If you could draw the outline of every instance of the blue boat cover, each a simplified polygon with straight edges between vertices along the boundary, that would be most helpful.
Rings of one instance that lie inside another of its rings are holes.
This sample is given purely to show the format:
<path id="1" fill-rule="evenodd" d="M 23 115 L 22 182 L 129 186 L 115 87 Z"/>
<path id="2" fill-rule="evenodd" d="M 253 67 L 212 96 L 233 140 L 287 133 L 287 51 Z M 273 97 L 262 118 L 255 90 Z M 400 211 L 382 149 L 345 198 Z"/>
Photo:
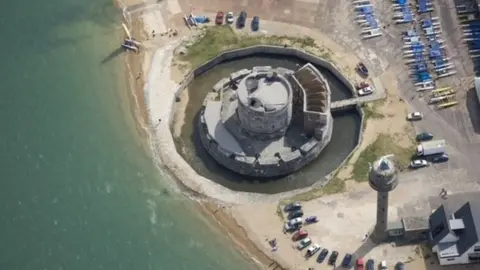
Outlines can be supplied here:
<path id="1" fill-rule="evenodd" d="M 208 17 L 204 16 L 197 16 L 194 18 L 197 23 L 205 23 L 209 22 L 209 21 Z"/>
<path id="2" fill-rule="evenodd" d="M 365 18 L 368 23 L 370 27 L 374 28 L 378 28 L 378 24 L 377 21 L 373 15 L 370 14 L 365 16 L 367 17 Z"/>
<path id="3" fill-rule="evenodd" d="M 431 3 L 431 1 L 423 0 L 419 0 L 418 3 L 419 8 L 418 12 L 421 13 L 429 12 L 429 6 L 426 4 Z"/>
<path id="4" fill-rule="evenodd" d="M 443 56 L 443 50 L 441 49 L 434 49 L 430 50 L 430 56 L 431 58 L 435 58 Z"/>
<path id="5" fill-rule="evenodd" d="M 436 66 L 440 66 L 445 64 L 446 63 L 444 59 L 442 58 L 436 58 L 434 61 L 434 65 Z"/>
<path id="6" fill-rule="evenodd" d="M 373 14 L 373 7 L 371 6 L 365 6 L 367 7 L 362 7 L 358 9 L 358 12 L 362 14 Z"/>
<path id="7" fill-rule="evenodd" d="M 423 28 L 431 27 L 432 25 L 432 20 L 428 19 L 426 20 L 424 20 L 422 24 Z"/>

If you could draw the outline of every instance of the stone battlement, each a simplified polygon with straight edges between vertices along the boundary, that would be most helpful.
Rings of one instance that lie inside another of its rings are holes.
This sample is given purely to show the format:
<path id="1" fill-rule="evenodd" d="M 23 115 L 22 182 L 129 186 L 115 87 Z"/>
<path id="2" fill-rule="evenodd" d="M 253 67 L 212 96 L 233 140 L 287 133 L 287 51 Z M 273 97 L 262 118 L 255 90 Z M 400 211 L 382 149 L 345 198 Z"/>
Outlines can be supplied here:
<path id="1" fill-rule="evenodd" d="M 312 64 L 306 64 L 296 72 L 282 68 L 275 69 L 269 66 L 255 67 L 250 70 L 245 69 L 232 73 L 229 78 L 223 78 L 213 88 L 215 92 L 210 93 L 204 101 L 198 125 L 198 129 L 202 143 L 207 152 L 220 164 L 240 174 L 258 177 L 272 177 L 288 174 L 300 169 L 315 159 L 330 141 L 333 129 L 333 119 L 330 112 L 330 90 L 327 82 L 319 71 Z"/>

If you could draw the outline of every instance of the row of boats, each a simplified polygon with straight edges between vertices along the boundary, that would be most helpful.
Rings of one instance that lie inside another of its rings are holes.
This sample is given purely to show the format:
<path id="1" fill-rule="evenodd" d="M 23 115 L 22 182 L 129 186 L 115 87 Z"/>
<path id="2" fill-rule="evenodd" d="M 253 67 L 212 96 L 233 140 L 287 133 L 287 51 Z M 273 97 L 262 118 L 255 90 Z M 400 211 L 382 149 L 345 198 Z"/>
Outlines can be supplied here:
<path id="1" fill-rule="evenodd" d="M 405 63 L 408 67 L 410 77 L 414 80 L 415 90 L 419 92 L 430 91 L 430 97 L 428 101 L 429 105 L 435 105 L 437 109 L 441 109 L 456 105 L 458 103 L 455 99 L 456 91 L 449 87 L 445 88 L 437 89 L 436 80 L 454 75 L 457 72 L 451 58 L 447 56 L 445 41 L 442 37 L 442 29 L 439 17 L 425 16 L 420 15 L 424 13 L 430 13 L 434 11 L 434 5 L 432 0 L 417 0 L 416 4 L 412 5 L 406 0 L 394 0 L 393 10 L 396 12 L 393 18 L 396 24 L 405 23 L 415 23 L 414 28 L 404 33 L 403 40 L 403 56 Z M 415 8 L 415 15 L 411 12 L 413 7 Z M 415 18 L 416 14 L 420 18 Z"/>
<path id="2" fill-rule="evenodd" d="M 362 29 L 360 33 L 362 39 L 369 39 L 382 36 L 383 35 L 379 21 L 376 16 L 374 10 L 373 3 L 369 0 L 354 0 L 352 1 L 354 11 L 356 14 L 355 20 L 357 24 L 359 24 Z"/>
<path id="3" fill-rule="evenodd" d="M 466 8 L 470 5 L 464 5 L 466 4 L 461 2 L 456 4 L 457 14 L 459 15 L 460 25 L 460 29 L 462 36 L 463 41 L 464 41 L 468 48 L 469 53 L 474 65 L 474 69 L 477 74 L 480 74 L 480 21 L 476 13 L 476 9 Z M 474 1 L 473 4 L 477 4 Z"/>

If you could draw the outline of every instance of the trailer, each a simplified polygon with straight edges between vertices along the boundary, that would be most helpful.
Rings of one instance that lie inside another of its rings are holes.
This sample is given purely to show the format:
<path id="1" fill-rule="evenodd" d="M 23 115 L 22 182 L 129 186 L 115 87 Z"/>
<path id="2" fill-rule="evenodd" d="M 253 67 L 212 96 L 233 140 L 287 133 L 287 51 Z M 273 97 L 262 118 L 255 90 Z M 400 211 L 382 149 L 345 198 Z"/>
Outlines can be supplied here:
<path id="1" fill-rule="evenodd" d="M 456 74 L 457 72 L 456 70 L 452 70 L 452 71 L 445 73 L 442 74 L 437 76 L 437 79 L 448 77 Z"/>
<path id="2" fill-rule="evenodd" d="M 383 35 L 379 27 L 375 29 L 369 30 L 365 32 L 362 31 L 362 39 L 368 39 L 382 36 Z"/>
<path id="3" fill-rule="evenodd" d="M 435 85 L 433 81 L 428 81 L 426 82 L 422 82 L 416 90 L 417 92 L 421 92 L 433 90 L 435 89 Z"/>
<path id="4" fill-rule="evenodd" d="M 452 94 L 443 96 L 435 97 L 431 97 L 430 102 L 429 100 L 429 104 L 436 104 L 440 102 L 447 101 L 455 97 L 455 94 Z"/>
<path id="5" fill-rule="evenodd" d="M 416 152 L 417 156 L 426 156 L 438 154 L 442 154 L 446 152 L 446 141 L 442 139 L 443 140 L 437 140 L 425 142 L 420 143 L 416 148 Z"/>
<path id="6" fill-rule="evenodd" d="M 450 107 L 455 106 L 458 104 L 458 101 L 449 101 L 451 102 L 447 102 L 437 105 L 436 109 L 438 110 L 443 109 Z"/>

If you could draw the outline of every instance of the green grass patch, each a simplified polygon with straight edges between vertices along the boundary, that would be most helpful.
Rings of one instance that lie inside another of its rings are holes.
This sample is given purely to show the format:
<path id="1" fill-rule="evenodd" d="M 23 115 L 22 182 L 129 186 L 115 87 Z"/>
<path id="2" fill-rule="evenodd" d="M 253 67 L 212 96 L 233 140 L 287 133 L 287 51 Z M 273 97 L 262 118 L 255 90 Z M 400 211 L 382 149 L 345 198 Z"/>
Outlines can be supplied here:
<path id="1" fill-rule="evenodd" d="M 286 45 L 297 47 L 304 49 L 317 49 L 321 51 L 320 57 L 329 58 L 329 52 L 320 49 L 313 38 L 307 36 L 300 38 L 284 36 L 248 35 L 237 35 L 231 27 L 227 25 L 221 26 L 206 27 L 204 36 L 188 47 L 188 51 L 186 55 L 180 56 L 180 60 L 185 61 L 190 63 L 192 67 L 196 67 L 218 55 L 223 51 L 243 48 L 261 44 L 278 45 Z"/>
<path id="2" fill-rule="evenodd" d="M 395 143 L 395 138 L 389 135 L 384 134 L 380 134 L 375 141 L 364 149 L 360 154 L 357 161 L 354 165 L 353 172 L 353 178 L 357 181 L 367 181 L 369 172 L 370 164 L 382 156 L 394 153 L 397 165 L 399 170 L 403 170 L 407 168 L 412 157 L 414 153 L 414 148 L 404 148 L 400 146 Z"/>
<path id="3" fill-rule="evenodd" d="M 372 102 L 363 104 L 362 108 L 363 108 L 364 115 L 364 119 L 366 120 L 371 119 L 381 119 L 385 117 L 386 116 L 379 112 L 378 111 L 378 107 L 382 106 L 384 104 L 384 100 L 380 100 Z"/>

